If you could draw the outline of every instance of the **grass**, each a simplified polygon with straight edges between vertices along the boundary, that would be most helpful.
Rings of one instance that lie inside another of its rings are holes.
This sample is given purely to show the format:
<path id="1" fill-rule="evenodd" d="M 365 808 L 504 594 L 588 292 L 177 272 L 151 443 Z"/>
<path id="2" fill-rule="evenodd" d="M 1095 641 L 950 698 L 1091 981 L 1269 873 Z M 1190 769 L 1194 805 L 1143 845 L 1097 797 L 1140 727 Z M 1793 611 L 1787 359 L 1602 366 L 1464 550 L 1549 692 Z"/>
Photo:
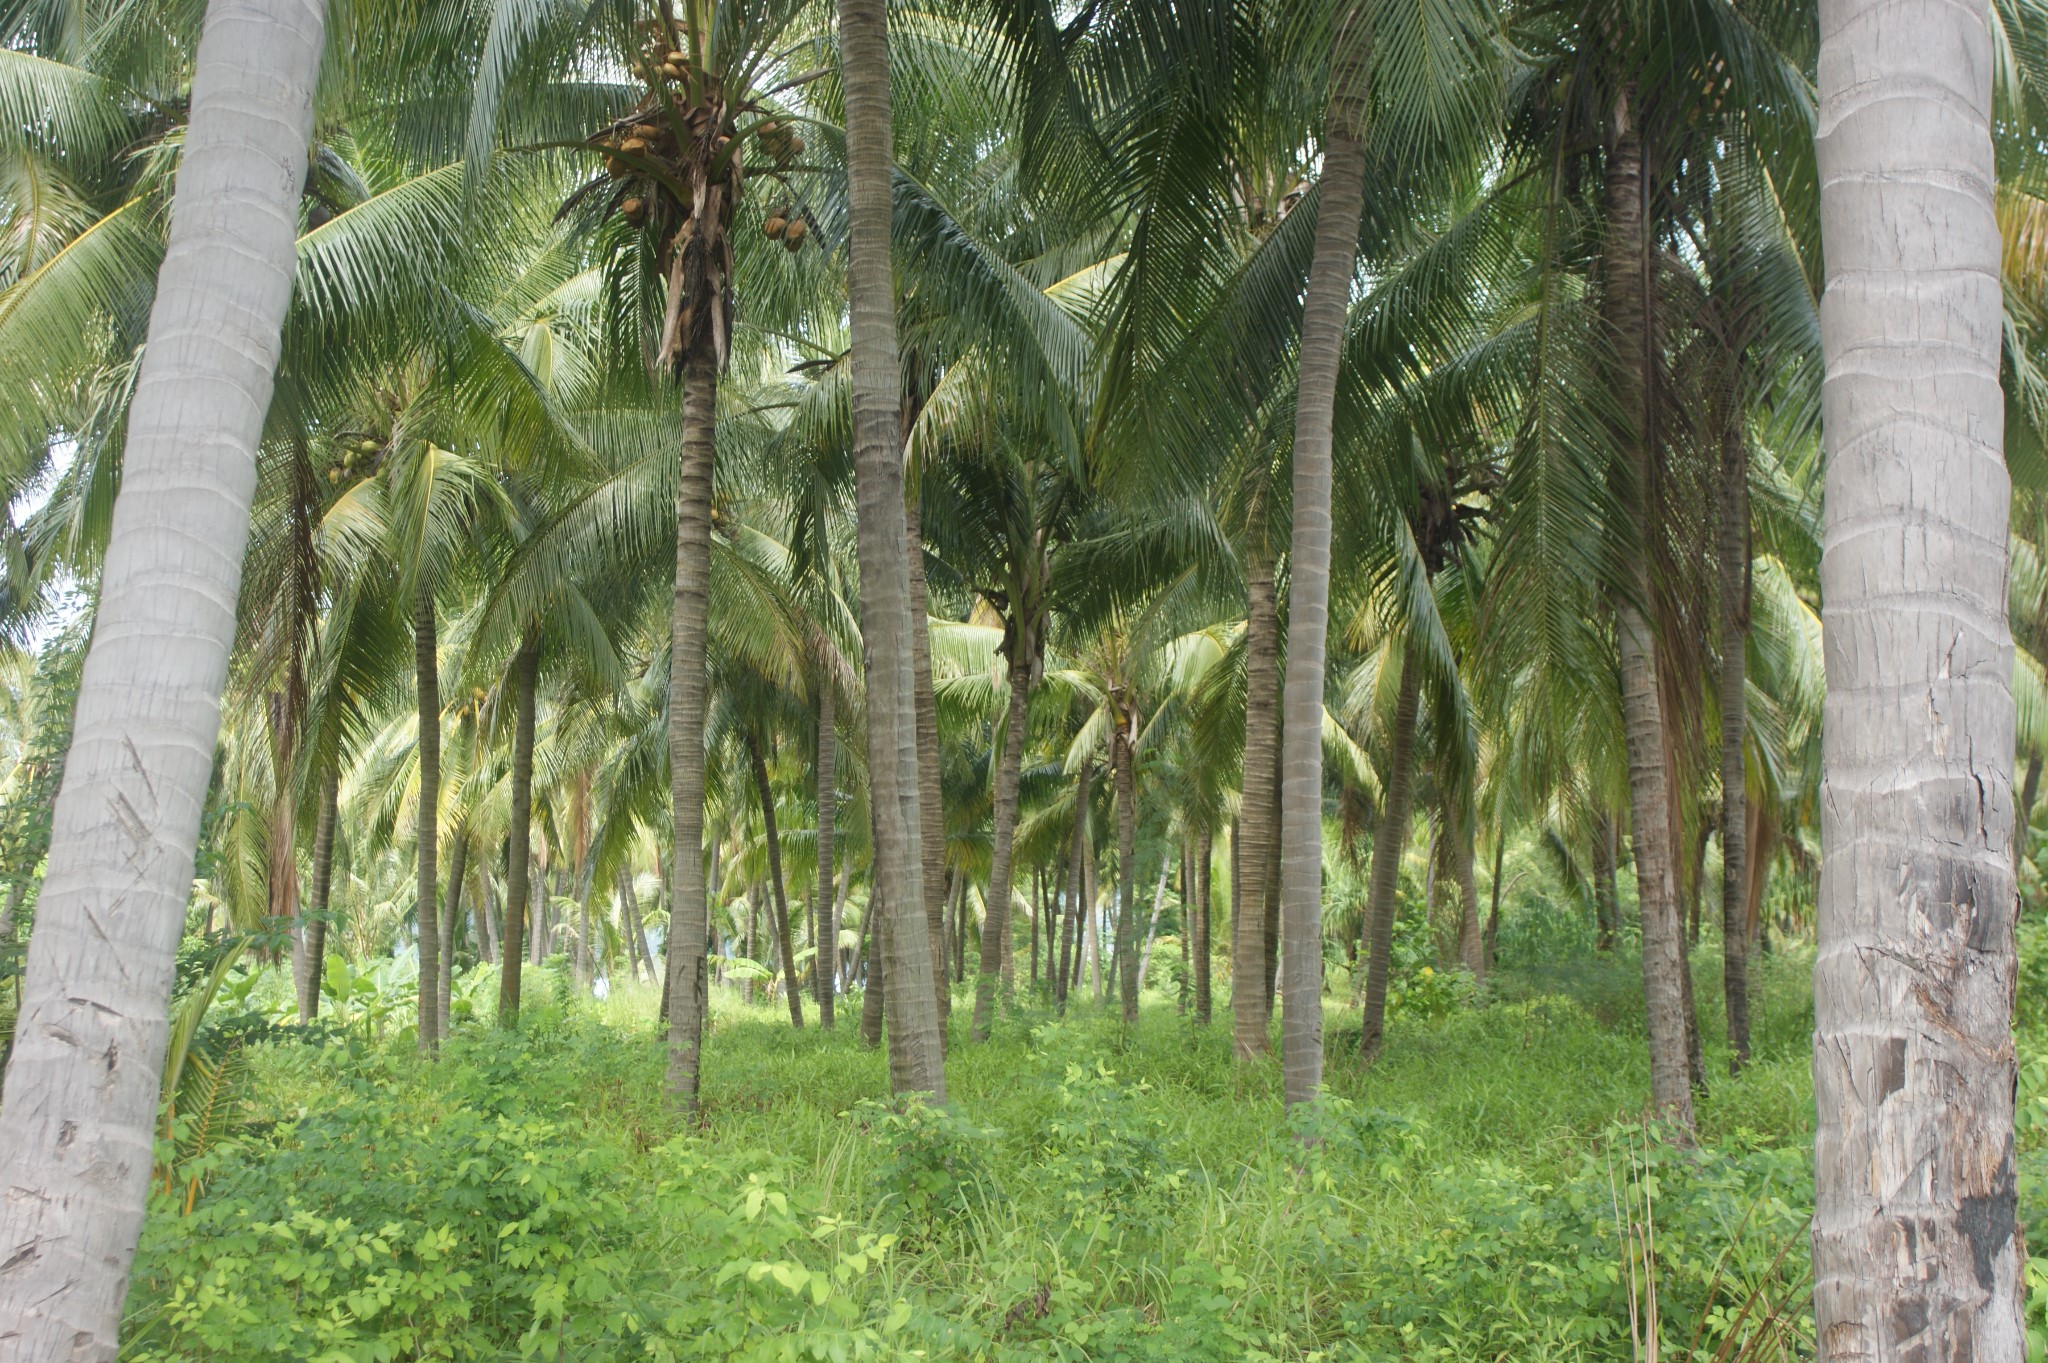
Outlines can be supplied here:
<path id="1" fill-rule="evenodd" d="M 461 1028 L 438 1065 L 422 1064 L 404 1041 L 264 1045 L 254 1056 L 239 1137 L 197 1161 L 203 1192 L 190 1215 L 168 1200 L 154 1208 L 130 1303 L 130 1358 L 489 1358 L 1630 1359 L 1634 1354 L 1625 1248 L 1642 1197 L 1655 1206 L 1664 1358 L 1752 1347 L 1758 1357 L 1795 1356 L 1729 1321 L 1734 1306 L 1762 1293 L 1797 1320 L 1809 1190 L 1806 961 L 1781 955 L 1760 968 L 1756 1063 L 1730 1081 L 1710 1022 L 1713 1081 L 1698 1107 L 1705 1154 L 1680 1158 L 1644 1138 L 1639 1119 L 1647 1086 L 1638 986 L 1626 960 L 1501 975 L 1484 999 L 1457 1003 L 1414 989 L 1375 1064 L 1356 1060 L 1356 1014 L 1329 1009 L 1329 1100 L 1305 1125 L 1282 1114 L 1274 1064 L 1234 1065 L 1225 1017 L 1205 1029 L 1151 998 L 1134 1033 L 1092 1007 L 1065 1017 L 1024 1005 L 987 1045 L 970 1045 L 956 1008 L 946 1112 L 888 1106 L 885 1056 L 862 1046 L 851 1017 L 835 1032 L 791 1031 L 783 1010 L 722 998 L 707 1043 L 702 1112 L 685 1124 L 666 1107 L 652 993 L 626 986 L 604 1001 L 532 1006 L 522 1035 Z M 1701 958 L 1701 1016 L 1718 1016 L 1709 959 Z"/>

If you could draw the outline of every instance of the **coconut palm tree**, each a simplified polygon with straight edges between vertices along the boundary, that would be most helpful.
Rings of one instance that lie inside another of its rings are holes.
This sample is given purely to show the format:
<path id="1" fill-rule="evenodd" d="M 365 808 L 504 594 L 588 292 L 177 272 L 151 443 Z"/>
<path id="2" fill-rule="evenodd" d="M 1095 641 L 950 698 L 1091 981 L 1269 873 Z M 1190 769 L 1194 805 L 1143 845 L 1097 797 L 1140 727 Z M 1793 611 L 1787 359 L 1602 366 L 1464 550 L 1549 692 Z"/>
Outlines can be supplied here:
<path id="1" fill-rule="evenodd" d="M 194 91 L 166 253 L 149 319 L 152 343 L 138 375 L 124 455 L 125 479 L 102 572 L 98 621 L 79 691 L 78 718 L 54 819 L 49 866 L 29 954 L 19 1030 L 0 1107 L 0 1181 L 12 1190 L 0 1219 L 9 1269 L 0 1279 L 0 1303 L 23 1358 L 114 1354 L 128 1272 L 142 1224 L 173 965 L 216 736 L 255 467 L 290 291 L 296 221 L 322 37 L 321 6 L 220 0 L 210 7 L 194 64 Z M 176 648 L 153 625 L 171 611 L 183 622 Z"/>
<path id="2" fill-rule="evenodd" d="M 2009 481 L 2002 453 L 2000 236 L 1994 210 L 1993 39 L 1983 13 L 1847 2 L 1823 12 L 1818 156 L 1826 253 L 1824 432 L 1828 455 L 1821 581 L 1829 679 L 1822 736 L 1822 851 L 1813 1072 L 1817 1099 L 1814 1317 L 1828 1356 L 1882 1355 L 1908 1348 L 2014 1357 L 2023 1353 L 2021 1243 L 2014 1218 L 2012 997 L 2014 960 L 2012 647 L 2005 605 Z"/>

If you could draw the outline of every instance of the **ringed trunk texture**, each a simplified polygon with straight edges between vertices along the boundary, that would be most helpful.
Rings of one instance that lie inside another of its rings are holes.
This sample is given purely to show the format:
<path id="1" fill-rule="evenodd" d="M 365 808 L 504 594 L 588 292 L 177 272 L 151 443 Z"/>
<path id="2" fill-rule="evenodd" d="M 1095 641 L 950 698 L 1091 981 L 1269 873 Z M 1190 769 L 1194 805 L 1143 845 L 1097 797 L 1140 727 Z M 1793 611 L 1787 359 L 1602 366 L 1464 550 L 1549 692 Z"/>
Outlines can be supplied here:
<path id="1" fill-rule="evenodd" d="M 1211 869 L 1213 860 L 1213 835 L 1205 824 L 1198 835 L 1195 857 L 1195 900 L 1192 930 L 1193 978 L 1195 1016 L 1197 1023 L 1206 1026 L 1212 1019 Z"/>
<path id="2" fill-rule="evenodd" d="M 423 568 L 415 599 L 414 626 L 418 722 L 417 739 L 419 786 L 417 806 L 417 889 L 416 910 L 419 954 L 418 993 L 418 1045 L 423 1052 L 436 1052 L 441 1035 L 438 1001 L 439 947 L 438 848 L 438 803 L 440 791 L 440 710 L 435 605 L 431 583 Z"/>
<path id="3" fill-rule="evenodd" d="M 673 891 L 665 977 L 669 996 L 667 1088 L 670 1103 L 681 1112 L 695 1113 L 699 1099 L 702 1039 L 707 1018 L 709 913 L 704 852 L 706 662 L 717 363 L 701 346 L 685 362 L 682 397 L 683 413 L 677 508 L 677 536 L 669 695 Z"/>
<path id="4" fill-rule="evenodd" d="M 219 724 L 261 436 L 292 282 L 299 188 L 303 185 L 324 16 L 319 0 L 213 0 L 197 50 L 190 119 L 125 447 L 95 626 L 79 687 L 72 741 L 59 792 L 0 1115 L 0 1354 L 27 1362 L 111 1363 L 149 1183 L 172 978 Z"/>
<path id="5" fill-rule="evenodd" d="M 936 998 L 942 1051 L 946 1041 L 952 999 L 945 968 L 945 926 L 946 884 L 944 819 L 940 782 L 941 761 L 930 650 L 929 620 L 920 509 L 915 495 L 906 502 L 906 559 L 909 569 L 916 750 L 915 768 L 919 798 L 920 862 L 925 908 L 934 958 Z"/>
<path id="6" fill-rule="evenodd" d="M 800 1030 L 803 1026 L 802 993 L 795 968 L 791 926 L 787 903 L 773 793 L 763 753 L 755 735 L 750 734 L 747 739 L 750 763 L 764 822 L 764 834 L 771 885 L 774 922 L 786 997 L 793 1027 Z"/>
<path id="7" fill-rule="evenodd" d="M 297 986 L 300 1021 L 308 1024 L 317 1018 L 323 977 L 332 872 L 332 861 L 338 799 L 338 769 L 331 763 L 325 767 L 320 778 L 319 803 L 316 824 L 310 900 L 301 906 L 306 920 L 302 933 L 302 956 Z"/>
<path id="8" fill-rule="evenodd" d="M 820 686 L 816 774 L 818 814 L 817 835 L 817 906 L 818 920 L 814 971 L 820 1027 L 827 1030 L 834 1028 L 839 955 L 835 892 L 836 776 L 836 732 L 835 697 L 829 677 Z"/>
<path id="9" fill-rule="evenodd" d="M 1014 841 L 1031 680 L 1028 660 L 1009 666 L 1010 697 L 1002 750 L 998 761 L 994 795 L 992 860 L 971 1036 L 976 1041 L 986 1040 L 990 1033 L 998 989 L 1014 973 L 1010 961 L 1010 906 L 1012 895 Z"/>
<path id="10" fill-rule="evenodd" d="M 1115 949 L 1123 1023 L 1133 1026 L 1137 1020 L 1141 979 L 1139 958 L 1135 948 L 1137 902 L 1136 861 L 1135 713 L 1125 712 L 1119 704 L 1117 731 L 1111 740 L 1118 826 L 1118 907 L 1115 919 Z"/>
<path id="11" fill-rule="evenodd" d="M 535 739 L 535 717 L 539 643 L 530 637 L 515 657 L 513 671 L 515 694 L 515 728 L 511 780 L 504 921 L 500 944 L 501 966 L 497 1025 L 510 1029 L 518 1025 L 528 909 L 530 903 L 532 783 Z"/>
<path id="12" fill-rule="evenodd" d="M 1399 872 L 1411 821 L 1416 734 L 1422 666 L 1415 649 L 1404 647 L 1391 738 L 1390 772 L 1383 807 L 1373 841 L 1368 902 L 1363 928 L 1367 933 L 1361 1049 L 1366 1056 L 1375 1055 L 1383 1043 L 1392 936 L 1398 905 Z"/>
<path id="13" fill-rule="evenodd" d="M 2003 458 L 2001 239 L 1995 216 L 1990 111 L 1995 54 L 1983 8 L 1918 1 L 1822 0 L 1818 164 L 1827 276 L 1821 312 L 1826 477 L 1821 570 L 1827 687 L 1824 704 L 1814 1070 L 1817 1111 L 1813 1305 L 1821 1360 L 2022 1358 L 2022 1243 L 2015 1224 L 2013 1004 L 2015 975 L 2012 646 L 2007 615 L 2008 476 Z"/>
<path id="14" fill-rule="evenodd" d="M 1632 842 L 1638 878 L 1653 1106 L 1682 1135 L 1694 1129 L 1684 995 L 1686 972 L 1679 910 L 1667 767 L 1666 723 L 1659 687 L 1655 640 L 1648 611 L 1655 593 L 1646 551 L 1634 554 L 1629 592 L 1615 602 L 1615 620 L 1631 798 Z M 1645 541 L 1656 534 L 1647 398 L 1652 342 L 1648 310 L 1650 294 L 1643 145 L 1626 94 L 1616 102 L 1616 137 L 1609 151 L 1604 190 L 1607 239 L 1602 267 L 1602 306 L 1615 356 L 1612 384 L 1623 420 L 1620 483 Z"/>
<path id="15" fill-rule="evenodd" d="M 1278 835 L 1280 915 L 1283 1095 L 1288 1106 L 1314 1099 L 1322 1083 L 1322 724 L 1331 557 L 1331 511 L 1334 406 L 1355 262 L 1367 159 L 1363 133 L 1364 101 L 1361 20 L 1355 11 L 1346 15 L 1337 36 L 1339 56 L 1333 64 L 1316 235 L 1304 303 L 1293 452 L 1291 562 L 1286 671 L 1284 682 Z"/>
<path id="16" fill-rule="evenodd" d="M 881 939 L 890 994 L 889 1043 L 892 1091 L 921 1092 L 942 1103 L 945 1091 L 937 961 L 925 891 L 915 675 L 916 631 L 926 628 L 922 602 L 912 598 L 900 421 L 901 376 L 895 329 L 895 295 L 890 249 L 892 202 L 892 138 L 885 0 L 839 0 L 849 188 L 849 301 L 862 628 L 867 677 L 875 884 L 892 923 Z"/>
<path id="17" fill-rule="evenodd" d="M 1277 610 L 1271 556 L 1257 527 L 1248 530 L 1246 548 L 1247 604 L 1246 642 L 1247 695 L 1240 822 L 1233 882 L 1232 1000 L 1234 1056 L 1245 1063 L 1270 1052 L 1267 999 L 1270 986 L 1266 932 L 1265 894 L 1274 835 L 1270 792 L 1275 788 L 1280 714 L 1276 699 L 1280 693 Z"/>

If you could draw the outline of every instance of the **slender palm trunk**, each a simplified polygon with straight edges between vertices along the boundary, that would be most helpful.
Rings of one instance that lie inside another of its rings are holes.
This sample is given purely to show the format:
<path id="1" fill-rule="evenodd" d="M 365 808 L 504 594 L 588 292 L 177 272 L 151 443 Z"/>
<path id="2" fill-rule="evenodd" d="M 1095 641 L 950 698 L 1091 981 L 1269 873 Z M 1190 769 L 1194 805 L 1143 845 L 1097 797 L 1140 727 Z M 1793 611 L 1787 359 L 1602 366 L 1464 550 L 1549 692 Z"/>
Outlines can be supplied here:
<path id="1" fill-rule="evenodd" d="M 814 974 L 820 1026 L 828 1031 L 834 1027 L 838 969 L 838 920 L 835 909 L 836 756 L 835 697 L 830 677 L 820 679 L 816 773 L 818 817 L 817 830 L 817 915 Z"/>
<path id="2" fill-rule="evenodd" d="M 1989 124 L 1995 54 L 1984 9 L 1920 1 L 1822 0 L 1818 161 L 1827 277 L 1822 313 L 1826 479 L 1821 583 L 1828 685 L 1824 705 L 1814 1067 L 1817 1112 L 1813 1306 L 1821 1359 L 2022 1358 L 2022 1243 L 2015 1220 L 2013 995 L 2016 968 L 2012 790 L 2015 725 L 2006 587 L 2009 484 L 2003 454 L 2001 258 Z"/>
<path id="3" fill-rule="evenodd" d="M 436 984 L 437 1010 L 445 1039 L 452 1006 L 452 962 L 460 940 L 462 919 L 463 886 L 468 869 L 468 828 L 458 823 L 453 835 L 449 861 L 448 886 Z"/>
<path id="4" fill-rule="evenodd" d="M 1206 1026 L 1212 1019 L 1213 994 L 1211 924 L 1211 871 L 1213 859 L 1213 835 L 1205 824 L 1198 833 L 1195 857 L 1195 876 L 1192 955 L 1195 1018 L 1198 1023 Z"/>
<path id="5" fill-rule="evenodd" d="M 1399 872 L 1411 820 L 1416 733 L 1422 666 L 1416 651 L 1411 647 L 1403 650 L 1391 741 L 1390 770 L 1380 819 L 1373 841 L 1368 902 L 1362 930 L 1367 936 L 1364 955 L 1362 1052 L 1370 1057 L 1383 1045 L 1385 1009 L 1395 917 L 1397 909 Z"/>
<path id="6" fill-rule="evenodd" d="M 654 965 L 651 949 L 645 934 L 644 921 L 640 911 L 631 869 L 621 866 L 617 876 L 617 884 L 630 947 L 635 957 L 635 974 L 639 975 L 639 966 L 644 962 L 651 977 Z"/>
<path id="7" fill-rule="evenodd" d="M 535 734 L 535 710 L 540 647 L 537 637 L 529 636 L 514 659 L 515 727 L 512 765 L 504 917 L 500 946 L 501 965 L 497 1026 L 511 1029 L 518 1025 L 523 967 L 525 955 L 526 915 L 530 899 L 532 786 Z"/>
<path id="8" fill-rule="evenodd" d="M 802 993 L 797 976 L 773 793 L 765 760 L 757 735 L 749 733 L 747 737 L 748 756 L 762 814 L 772 899 L 772 909 L 785 993 L 793 1027 L 801 1029 L 803 1025 Z"/>
<path id="9" fill-rule="evenodd" d="M 991 871 L 971 1036 L 975 1041 L 987 1040 L 992 1024 L 997 990 L 1005 975 L 1014 973 L 1009 961 L 1010 920 L 1009 907 L 1012 895 L 1014 838 L 1032 671 L 1028 658 L 1012 658 L 1008 669 L 1010 694 L 1007 719 L 995 777 Z M 1015 651 L 1025 652 L 1020 643 Z"/>
<path id="10" fill-rule="evenodd" d="M 1291 562 L 1286 673 L 1284 682 L 1278 839 L 1283 986 L 1282 1047 L 1284 1100 L 1289 1105 L 1314 1099 L 1322 1081 L 1322 726 L 1329 588 L 1334 404 L 1355 263 L 1368 153 L 1362 140 L 1364 111 L 1362 35 L 1355 10 L 1341 25 L 1325 127 L 1319 215 L 1304 306 L 1293 456 Z"/>
<path id="11" fill-rule="evenodd" d="M 878 898 L 879 890 L 871 890 L 870 899 L 864 916 L 863 931 L 863 956 L 865 964 L 864 990 L 860 1023 L 860 1034 L 864 1043 L 871 1048 L 882 1042 L 885 1004 L 883 965 L 884 949 L 878 933 L 885 924 L 886 913 Z"/>
<path id="12" fill-rule="evenodd" d="M 920 829 L 920 863 L 928 930 L 934 954 L 937 1006 L 942 1050 L 946 1040 L 951 1002 L 944 963 L 945 861 L 944 817 L 940 781 L 941 762 L 930 646 L 929 620 L 920 509 L 914 494 L 906 502 L 906 560 L 908 564 L 912 623 L 910 631 Z"/>
<path id="13" fill-rule="evenodd" d="M 1130 1026 L 1137 1021 L 1140 985 L 1139 960 L 1135 947 L 1137 900 L 1135 833 L 1137 826 L 1135 768 L 1136 715 L 1119 701 L 1115 710 L 1117 726 L 1111 745 L 1118 826 L 1118 905 L 1115 922 L 1115 948 L 1123 1023 Z"/>
<path id="14" fill-rule="evenodd" d="M 2024 863 L 2028 854 L 2031 815 L 2038 798 L 2043 766 L 2043 755 L 2037 751 L 2029 755 L 2022 784 L 2015 818 L 2014 855 L 2016 865 Z"/>
<path id="15" fill-rule="evenodd" d="M 1451 871 L 1460 897 L 1459 957 L 1462 968 L 1471 973 L 1475 980 L 1484 980 L 1486 969 L 1483 933 L 1476 879 L 1476 837 L 1471 813 L 1461 808 L 1449 810 Z"/>
<path id="16" fill-rule="evenodd" d="M 916 631 L 924 629 L 923 602 L 912 596 L 900 422 L 901 373 L 895 333 L 895 295 L 891 261 L 892 143 L 885 0 L 839 0 L 849 189 L 849 299 L 862 626 L 868 681 L 871 803 L 876 887 L 893 925 L 882 937 L 890 997 L 890 1070 L 895 1093 L 924 1092 L 943 1102 L 945 1085 L 937 971 L 926 901 L 915 682 Z"/>
<path id="17" fill-rule="evenodd" d="M 1604 954 L 1614 951 L 1619 929 L 1619 905 L 1616 878 L 1616 831 L 1612 817 L 1603 811 L 1595 816 L 1592 853 L 1596 918 L 1596 951 Z"/>
<path id="18" fill-rule="evenodd" d="M 439 940 L 438 854 L 438 806 L 440 791 L 440 711 L 435 604 L 430 576 L 423 570 L 415 595 L 414 624 L 418 727 L 417 732 L 418 772 L 417 826 L 418 1042 L 421 1051 L 436 1051 L 441 1034 L 438 1006 Z"/>
<path id="19" fill-rule="evenodd" d="M 1071 884 L 1066 926 L 1063 930 L 1060 959 L 1060 975 L 1057 992 L 1058 1001 L 1063 1007 L 1078 976 L 1085 916 L 1090 911 L 1084 901 L 1087 891 L 1086 866 L 1090 856 L 1087 829 L 1092 767 L 1085 764 L 1077 777 L 1071 859 Z"/>
<path id="20" fill-rule="evenodd" d="M 330 763 L 322 770 L 316 826 L 310 902 L 303 906 L 302 959 L 297 981 L 299 1014 L 302 1022 L 311 1023 L 317 1016 L 323 975 L 329 910 L 333 852 L 338 800 L 338 769 Z"/>
<path id="21" fill-rule="evenodd" d="M 1646 550 L 1630 555 L 1630 580 L 1614 606 L 1631 795 L 1632 840 L 1638 880 L 1653 1105 L 1683 1136 L 1694 1128 L 1684 1007 L 1684 960 L 1668 782 L 1666 727 L 1650 611 L 1655 593 Z M 1609 149 L 1604 190 L 1607 239 L 1602 270 L 1602 306 L 1615 354 L 1611 383 L 1623 421 L 1619 481 L 1645 543 L 1656 536 L 1657 516 L 1651 479 L 1655 456 L 1648 414 L 1648 379 L 1653 366 L 1644 149 L 1628 94 L 1616 100 L 1614 144 Z"/>
<path id="22" fill-rule="evenodd" d="M 113 1359 L 131 1263 L 144 1217 L 174 965 L 216 743 L 260 440 L 287 308 L 323 23 L 319 0 L 212 0 L 200 42 L 170 228 L 127 428 L 123 478 L 101 575 L 96 622 L 80 685 L 0 1110 L 0 1329 L 8 1357 L 29 1361 Z"/>
<path id="23" fill-rule="evenodd" d="M 299 684 L 295 676 L 283 693 L 272 693 L 270 708 L 272 731 L 272 762 L 275 786 L 268 837 L 268 915 L 273 923 L 287 922 L 293 925 L 295 950 L 303 957 L 303 939 L 297 931 L 300 921 L 300 892 L 297 850 L 297 811 L 299 791 L 294 770 L 301 718 L 295 698 Z"/>
<path id="24" fill-rule="evenodd" d="M 706 660 L 715 415 L 719 376 L 715 358 L 699 346 L 686 359 L 682 384 L 682 432 L 677 502 L 677 533 L 669 695 L 669 749 L 673 838 L 672 903 L 667 946 L 666 983 L 669 994 L 669 1052 L 666 1084 L 670 1103 L 683 1112 L 695 1112 L 699 1098 L 701 1047 L 708 1010 L 708 965 L 709 913 L 704 855 Z"/>
<path id="25" fill-rule="evenodd" d="M 1232 1000 L 1234 1054 L 1239 1061 L 1249 1061 L 1270 1051 L 1267 1004 L 1268 984 L 1265 899 L 1266 869 L 1273 845 L 1271 797 L 1277 769 L 1280 712 L 1276 700 L 1280 692 L 1278 624 L 1272 561 L 1260 526 L 1248 528 L 1246 540 L 1247 611 L 1246 638 L 1247 690 L 1241 809 L 1233 882 Z"/>
<path id="26" fill-rule="evenodd" d="M 1156 940 L 1157 929 L 1164 905 L 1166 888 L 1171 864 L 1166 858 L 1162 857 L 1143 945 L 1138 957 L 1137 967 L 1134 973 L 1140 990 L 1149 975 L 1149 964 Z"/>

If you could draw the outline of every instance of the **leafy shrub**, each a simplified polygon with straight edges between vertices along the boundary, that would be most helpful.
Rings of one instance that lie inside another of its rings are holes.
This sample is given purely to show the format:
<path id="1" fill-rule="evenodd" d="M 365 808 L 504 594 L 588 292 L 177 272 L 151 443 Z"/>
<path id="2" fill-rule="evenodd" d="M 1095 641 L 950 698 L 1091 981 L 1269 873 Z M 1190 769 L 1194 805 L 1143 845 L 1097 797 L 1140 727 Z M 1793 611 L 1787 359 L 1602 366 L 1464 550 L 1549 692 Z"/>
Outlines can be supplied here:
<path id="1" fill-rule="evenodd" d="M 998 1133 L 975 1124 L 950 1107 L 932 1107 L 916 1096 L 897 1107 L 873 1099 L 863 1103 L 851 1115 L 876 1136 L 885 1153 L 875 1167 L 873 1178 L 877 1213 L 903 1230 L 928 1238 L 954 1218 L 969 1215 L 985 1207 L 997 1188 L 989 1157 Z"/>

